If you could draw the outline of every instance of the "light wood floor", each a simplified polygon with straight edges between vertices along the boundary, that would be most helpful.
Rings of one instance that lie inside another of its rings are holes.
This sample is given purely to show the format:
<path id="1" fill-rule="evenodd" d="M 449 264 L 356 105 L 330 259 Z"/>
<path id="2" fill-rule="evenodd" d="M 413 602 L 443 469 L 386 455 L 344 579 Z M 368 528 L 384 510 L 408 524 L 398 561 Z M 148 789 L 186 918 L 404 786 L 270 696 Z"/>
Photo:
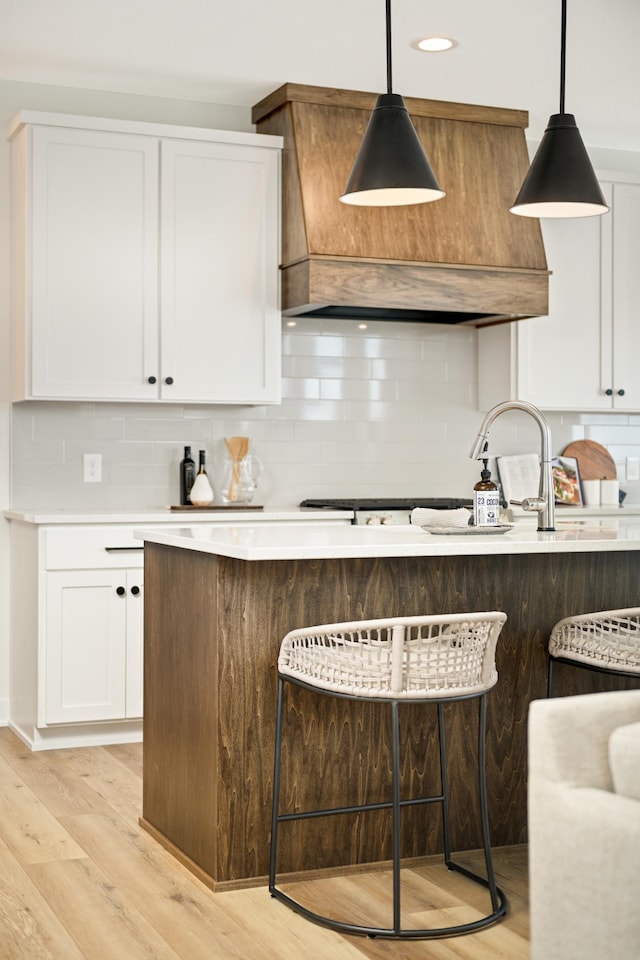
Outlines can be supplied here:
<path id="1" fill-rule="evenodd" d="M 402 942 L 343 936 L 308 922 L 269 897 L 266 887 L 212 894 L 137 826 L 141 807 L 141 744 L 32 753 L 6 728 L 0 730 L 0 960 L 253 960 L 460 960 L 527 960 L 529 953 L 525 848 L 497 849 L 495 858 L 498 881 L 510 900 L 510 914 L 501 924 L 472 935 L 436 941 Z M 432 866 L 409 871 L 403 883 L 403 904 L 420 926 L 465 921 L 479 904 L 474 888 L 457 875 Z M 368 874 L 314 882 L 311 896 L 321 910 L 323 897 L 354 916 L 356 911 L 385 903 L 389 888 L 384 874 Z"/>

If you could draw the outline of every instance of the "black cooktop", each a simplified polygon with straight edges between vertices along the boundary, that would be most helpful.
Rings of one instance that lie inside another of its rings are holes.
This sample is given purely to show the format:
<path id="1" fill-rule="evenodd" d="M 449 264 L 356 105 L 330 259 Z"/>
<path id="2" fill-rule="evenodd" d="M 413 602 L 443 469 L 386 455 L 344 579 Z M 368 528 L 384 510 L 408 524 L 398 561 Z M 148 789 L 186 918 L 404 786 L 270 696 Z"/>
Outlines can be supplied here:
<path id="1" fill-rule="evenodd" d="M 333 509 L 337 510 L 342 509 L 354 511 L 365 510 L 403 510 L 410 511 L 417 507 L 437 509 L 455 509 L 461 507 L 471 507 L 473 503 L 472 499 L 454 498 L 406 498 L 334 499 L 319 498 L 303 500 L 299 505 L 302 507 Z"/>

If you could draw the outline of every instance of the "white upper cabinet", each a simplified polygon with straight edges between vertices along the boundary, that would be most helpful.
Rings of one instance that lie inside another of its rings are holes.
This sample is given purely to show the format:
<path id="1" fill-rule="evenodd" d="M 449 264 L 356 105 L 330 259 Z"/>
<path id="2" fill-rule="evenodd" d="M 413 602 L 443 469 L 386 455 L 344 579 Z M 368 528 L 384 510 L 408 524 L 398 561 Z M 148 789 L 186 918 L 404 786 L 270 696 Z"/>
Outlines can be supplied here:
<path id="1" fill-rule="evenodd" d="M 274 150 L 241 144 L 201 143 L 183 140 L 161 141 L 161 339 L 163 394 L 166 399 L 251 403 L 263 403 L 278 398 L 281 348 L 278 300 L 279 271 L 278 208 L 279 154 Z M 174 381 L 170 389 L 166 384 L 168 377 Z"/>
<path id="2" fill-rule="evenodd" d="M 13 124 L 13 398 L 231 403 L 272 403 L 280 400 L 280 318 L 278 293 L 280 138 L 53 115 L 23 113 Z"/>
<path id="3" fill-rule="evenodd" d="M 547 409 L 592 412 L 617 410 L 640 411 L 640 381 L 633 374 L 633 365 L 640 349 L 640 329 L 633 310 L 640 300 L 640 273 L 636 265 L 640 256 L 640 183 L 602 182 L 602 188 L 612 209 L 608 215 L 586 218 L 541 221 L 549 268 L 552 272 L 549 285 L 549 315 L 482 329 L 478 333 L 479 355 L 479 407 L 485 410 L 505 399 L 525 400 Z"/>
<path id="4" fill-rule="evenodd" d="M 604 303 L 611 312 L 612 334 L 610 359 L 603 350 L 602 386 L 611 391 L 613 410 L 640 410 L 640 378 L 638 374 L 638 359 L 640 355 L 640 184 L 616 183 L 613 187 L 613 215 L 605 241 L 607 270 L 604 281 Z"/>

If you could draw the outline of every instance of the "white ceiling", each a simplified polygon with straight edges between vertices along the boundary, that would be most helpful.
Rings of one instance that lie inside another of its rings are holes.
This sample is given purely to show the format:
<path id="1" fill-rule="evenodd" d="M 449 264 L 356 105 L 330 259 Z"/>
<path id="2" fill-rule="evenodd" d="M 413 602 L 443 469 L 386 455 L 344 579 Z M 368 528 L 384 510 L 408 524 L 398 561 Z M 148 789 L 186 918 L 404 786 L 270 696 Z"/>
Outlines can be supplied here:
<path id="1" fill-rule="evenodd" d="M 379 92 L 385 91 L 385 0 L 74 0 L 0 0 L 0 79 L 23 81 L 243 106 L 250 106 L 285 81 Z M 531 138 L 539 138 L 549 114 L 558 112 L 560 0 L 393 0 L 393 91 L 410 96 L 529 109 Z M 568 0 L 566 111 L 573 112 L 587 145 L 640 151 L 640 60 L 636 49 L 640 31 L 640 0 Z M 440 33 L 457 38 L 458 46 L 447 54 L 420 53 L 413 44 L 424 35 Z"/>

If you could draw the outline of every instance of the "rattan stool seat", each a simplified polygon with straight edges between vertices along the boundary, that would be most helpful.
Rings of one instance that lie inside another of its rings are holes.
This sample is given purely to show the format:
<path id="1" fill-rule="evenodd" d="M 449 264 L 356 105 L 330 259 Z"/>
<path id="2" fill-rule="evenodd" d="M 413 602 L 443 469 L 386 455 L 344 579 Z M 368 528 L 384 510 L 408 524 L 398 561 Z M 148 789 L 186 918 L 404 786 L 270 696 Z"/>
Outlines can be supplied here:
<path id="1" fill-rule="evenodd" d="M 434 939 L 474 932 L 499 920 L 507 913 L 507 899 L 496 885 L 491 858 L 486 791 L 486 696 L 498 680 L 495 662 L 496 643 L 507 616 L 500 612 L 477 613 L 393 618 L 320 625 L 291 631 L 282 641 L 278 663 L 278 687 L 269 886 L 271 895 L 312 921 L 342 932 L 397 939 Z M 299 685 L 323 695 L 368 700 L 390 705 L 392 730 L 392 799 L 387 802 L 345 806 L 313 811 L 280 812 L 280 771 L 282 747 L 284 690 L 287 683 Z M 300 904 L 277 886 L 277 860 L 279 827 L 285 821 L 360 812 L 375 808 L 392 810 L 393 876 L 393 923 L 387 927 L 344 922 L 323 916 Z M 486 915 L 470 922 L 437 929 L 404 928 L 401 918 L 400 889 L 400 809 L 406 805 L 428 804 L 436 801 L 442 805 L 445 865 L 451 870 L 456 870 L 487 889 L 491 907 Z M 451 854 L 444 706 L 448 702 L 473 698 L 479 700 L 478 751 L 479 791 L 486 879 L 453 862 Z M 429 701 L 437 705 L 440 754 L 440 794 L 410 799 L 400 798 L 400 745 L 399 704 L 411 701 Z"/>
<path id="2" fill-rule="evenodd" d="M 640 676 L 640 607 L 631 607 L 576 615 L 562 619 L 553 627 L 548 643 L 549 667 L 548 695 L 553 696 L 553 662 L 571 663 L 576 666 L 619 676 Z"/>

